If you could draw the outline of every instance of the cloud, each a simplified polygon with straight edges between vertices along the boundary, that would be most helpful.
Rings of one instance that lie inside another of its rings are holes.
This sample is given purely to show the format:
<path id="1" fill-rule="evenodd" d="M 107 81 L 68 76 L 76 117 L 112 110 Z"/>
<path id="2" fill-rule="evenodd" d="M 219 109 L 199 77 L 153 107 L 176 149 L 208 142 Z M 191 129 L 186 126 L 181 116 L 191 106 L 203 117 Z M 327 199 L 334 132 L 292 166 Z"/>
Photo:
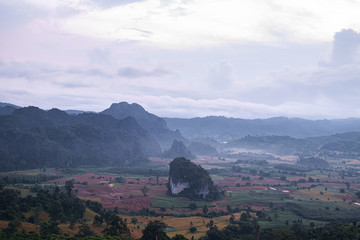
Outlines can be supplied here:
<path id="1" fill-rule="evenodd" d="M 229 88 L 232 84 L 234 80 L 233 68 L 229 62 L 222 62 L 214 64 L 211 64 L 209 71 L 206 77 L 206 81 L 210 83 L 214 88 L 223 90 Z"/>
<path id="2" fill-rule="evenodd" d="M 331 61 L 332 65 L 336 65 L 351 64 L 357 62 L 359 62 L 360 58 L 360 33 L 357 32 L 352 29 L 348 29 L 344 30 L 344 28 L 341 32 L 337 32 L 335 35 L 333 43 L 333 49 Z"/>
<path id="3" fill-rule="evenodd" d="M 35 62 L 27 61 L 23 62 L 17 61 L 7 62 L 0 60 L 0 77 L 7 78 L 24 78 L 30 80 L 38 80 L 45 79 L 51 81 L 60 77 L 66 77 L 66 75 L 71 76 L 71 75 L 84 76 L 100 77 L 107 78 L 111 77 L 113 74 L 102 70 L 98 68 L 84 67 L 70 67 L 66 68 L 58 65 L 53 65 L 41 62 Z"/>
<path id="4" fill-rule="evenodd" d="M 6 29 L 10 29 L 14 28 L 38 18 L 44 17 L 49 14 L 44 10 L 28 3 L 23 1 L 0 1 L 0 31 L 4 31 Z"/>
<path id="5" fill-rule="evenodd" d="M 103 78 L 108 78 L 112 77 L 112 74 L 104 71 L 97 68 L 93 68 L 83 69 L 78 67 L 75 67 L 68 69 L 63 72 L 66 73 L 76 75 L 94 76 L 105 77 Z"/>
<path id="6" fill-rule="evenodd" d="M 285 42 L 301 42 L 305 43 L 311 41 L 323 42 L 331 39 L 334 32 L 340 29 L 359 25 L 358 11 L 360 3 L 353 1 L 345 1 L 340 4 L 339 0 L 333 1 L 320 0 L 316 1 L 306 0 L 299 2 L 284 0 L 261 0 L 257 1 L 247 0 L 240 1 L 236 0 L 208 0 L 186 1 L 129 0 L 125 1 L 105 0 L 87 0 L 80 3 L 88 3 L 101 8 L 94 11 L 92 9 L 66 21 L 63 26 L 69 31 L 81 35 L 113 40 L 117 39 L 126 40 L 145 41 L 169 47 L 201 47 L 206 45 L 211 46 L 237 42 L 257 42 L 271 44 L 277 44 Z M 323 5 L 327 5 L 327 11 L 323 10 Z M 144 35 L 142 31 L 152 32 Z M 140 29 L 141 31 L 136 31 L 132 29 Z M 343 16 L 346 11 L 346 18 Z"/>
<path id="7" fill-rule="evenodd" d="M 151 77 L 161 77 L 170 74 L 170 72 L 166 70 L 159 68 L 153 69 L 155 70 L 148 71 L 136 68 L 130 67 L 125 67 L 123 68 L 119 68 L 118 72 L 116 73 L 120 76 L 122 76 L 128 78 L 132 78 Z"/>
<path id="8" fill-rule="evenodd" d="M 91 5 L 93 5 L 97 6 L 101 8 L 111 8 L 113 7 L 125 5 L 134 3 L 139 2 L 146 1 L 144 0 L 87 0 L 86 2 Z"/>

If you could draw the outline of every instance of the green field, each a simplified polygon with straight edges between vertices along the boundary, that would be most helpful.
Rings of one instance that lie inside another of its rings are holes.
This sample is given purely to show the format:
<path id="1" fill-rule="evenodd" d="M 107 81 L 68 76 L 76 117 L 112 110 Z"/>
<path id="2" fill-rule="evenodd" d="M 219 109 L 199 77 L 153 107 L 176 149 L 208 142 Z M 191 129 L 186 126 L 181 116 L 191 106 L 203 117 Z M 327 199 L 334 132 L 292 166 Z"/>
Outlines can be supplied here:
<path id="1" fill-rule="evenodd" d="M 195 203 L 197 207 L 202 207 L 206 205 L 209 207 L 213 207 L 215 206 L 210 203 L 212 202 L 198 201 L 190 201 L 189 199 L 181 197 L 157 197 L 156 199 L 155 197 L 151 203 L 151 206 L 157 208 L 162 208 L 160 207 L 169 208 L 185 208 L 189 207 L 189 204 L 194 203 Z"/>

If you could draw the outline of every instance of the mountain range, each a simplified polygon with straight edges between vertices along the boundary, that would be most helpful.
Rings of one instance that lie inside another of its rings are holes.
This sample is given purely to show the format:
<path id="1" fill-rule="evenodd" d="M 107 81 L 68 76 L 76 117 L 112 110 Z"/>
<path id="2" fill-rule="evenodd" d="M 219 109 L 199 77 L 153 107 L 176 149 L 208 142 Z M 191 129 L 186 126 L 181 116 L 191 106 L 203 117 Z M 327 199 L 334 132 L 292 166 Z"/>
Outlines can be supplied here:
<path id="1" fill-rule="evenodd" d="M 319 150 L 359 153 L 360 145 L 360 129 L 360 119 L 326 120 L 313 120 L 281 118 L 259 119 L 254 120 L 219 117 L 211 117 L 187 119 L 161 118 L 147 111 L 140 105 L 121 102 L 112 104 L 109 108 L 99 113 L 78 110 L 64 111 L 57 109 L 45 110 L 35 107 L 21 107 L 6 103 L 0 103 L 0 171 L 18 170 L 32 168 L 55 167 L 72 167 L 84 165 L 104 166 L 109 165 L 134 165 L 146 162 L 150 156 L 163 156 L 174 142 L 184 145 L 194 153 L 201 155 L 218 155 L 218 150 L 228 147 L 244 147 L 268 149 L 278 152 L 310 152 Z M 219 143 L 226 140 L 227 144 Z M 184 137 L 190 137 L 191 141 Z"/>
<path id="2" fill-rule="evenodd" d="M 289 136 L 297 138 L 301 138 L 323 136 L 347 132 L 360 131 L 360 119 L 355 118 L 327 120 L 309 120 L 298 118 L 294 118 L 278 117 L 266 119 L 246 119 L 209 116 L 210 117 L 185 119 L 179 118 L 164 118 L 167 124 L 170 129 L 177 129 L 187 138 L 201 138 L 210 137 L 219 141 L 228 141 L 234 139 L 243 137 L 248 135 L 253 136 L 265 136 L 274 135 Z"/>

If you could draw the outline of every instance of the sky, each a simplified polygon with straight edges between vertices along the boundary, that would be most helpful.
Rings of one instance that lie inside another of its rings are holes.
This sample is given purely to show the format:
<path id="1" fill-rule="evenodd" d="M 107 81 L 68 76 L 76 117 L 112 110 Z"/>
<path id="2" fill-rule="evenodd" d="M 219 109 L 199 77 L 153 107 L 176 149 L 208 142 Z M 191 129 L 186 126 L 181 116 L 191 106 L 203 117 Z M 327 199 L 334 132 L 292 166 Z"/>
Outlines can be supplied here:
<path id="1" fill-rule="evenodd" d="M 59 108 L 92 111 L 101 111 L 109 107 L 112 103 L 125 101 L 140 104 L 148 111 L 162 117 L 179 117 L 183 118 L 211 116 L 221 116 L 241 118 L 267 118 L 281 116 L 311 119 L 360 118 L 360 1 L 350 0 L 185 0 L 0 0 L 0 102 L 6 102 L 22 106 L 37 106 L 43 109 Z"/>

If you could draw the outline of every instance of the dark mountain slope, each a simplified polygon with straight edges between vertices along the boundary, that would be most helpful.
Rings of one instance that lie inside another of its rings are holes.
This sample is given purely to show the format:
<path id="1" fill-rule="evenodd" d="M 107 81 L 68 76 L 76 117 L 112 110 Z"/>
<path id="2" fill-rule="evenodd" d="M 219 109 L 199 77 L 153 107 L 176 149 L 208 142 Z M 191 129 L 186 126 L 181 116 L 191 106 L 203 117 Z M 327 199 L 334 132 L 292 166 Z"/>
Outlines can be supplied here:
<path id="1" fill-rule="evenodd" d="M 148 112 L 141 106 L 135 103 L 129 104 L 126 102 L 116 103 L 112 104 L 109 108 L 100 113 L 110 115 L 117 119 L 123 119 L 129 116 L 135 118 L 139 125 L 151 134 L 160 144 L 164 148 L 168 148 L 174 140 L 186 141 L 179 131 L 172 131 L 168 129 L 167 124 L 165 120 L 155 115 Z"/>
<path id="2" fill-rule="evenodd" d="M 15 110 L 20 108 L 20 107 L 13 104 L 0 102 L 0 115 L 8 115 L 15 111 Z"/>
<path id="3" fill-rule="evenodd" d="M 100 114 L 88 113 L 77 115 L 70 115 L 57 109 L 53 109 L 49 111 L 45 111 L 35 107 L 27 107 L 15 111 L 10 115 L 0 116 L 0 171 L 31 168 L 46 167 L 61 167 L 83 165 L 87 164 L 94 165 L 131 165 L 146 161 L 148 156 L 153 155 L 160 155 L 161 151 L 160 147 L 156 141 L 143 129 L 138 125 L 135 119 L 129 118 L 120 121 L 110 116 Z"/>
<path id="4" fill-rule="evenodd" d="M 175 140 L 174 140 L 169 150 L 164 151 L 163 156 L 163 157 L 167 158 L 171 158 L 184 157 L 188 159 L 196 159 L 196 156 L 185 146 L 183 142 Z"/>

